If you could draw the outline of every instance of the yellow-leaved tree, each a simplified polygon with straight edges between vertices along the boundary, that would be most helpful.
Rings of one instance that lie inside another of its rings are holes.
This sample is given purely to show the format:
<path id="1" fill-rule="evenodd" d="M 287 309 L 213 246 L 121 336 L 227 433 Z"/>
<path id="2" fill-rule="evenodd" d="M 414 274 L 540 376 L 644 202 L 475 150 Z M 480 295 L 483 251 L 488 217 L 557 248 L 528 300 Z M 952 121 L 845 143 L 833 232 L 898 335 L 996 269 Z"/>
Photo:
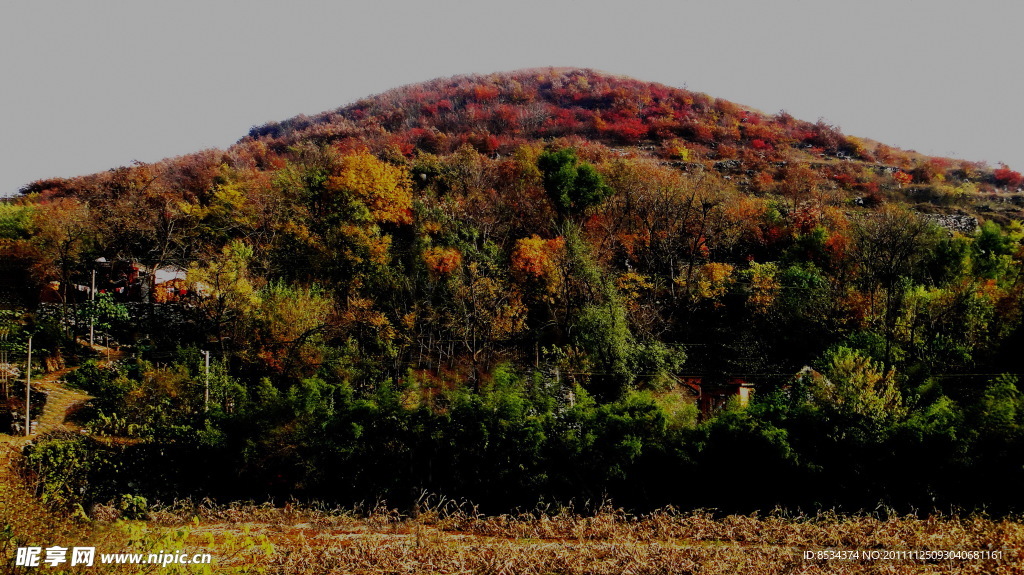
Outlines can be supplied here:
<path id="1" fill-rule="evenodd" d="M 256 279 L 249 266 L 254 254 L 252 247 L 244 242 L 237 240 L 223 247 L 221 252 L 201 263 L 193 263 L 189 268 L 187 277 L 192 289 L 200 295 L 199 304 L 219 341 L 223 341 L 224 337 L 240 328 L 240 320 L 251 315 L 261 302 Z"/>
<path id="2" fill-rule="evenodd" d="M 412 185 L 407 171 L 382 161 L 367 152 L 359 152 L 341 158 L 339 172 L 328 180 L 327 187 L 332 192 L 344 195 L 364 206 L 371 221 L 375 223 L 408 224 L 412 222 Z"/>

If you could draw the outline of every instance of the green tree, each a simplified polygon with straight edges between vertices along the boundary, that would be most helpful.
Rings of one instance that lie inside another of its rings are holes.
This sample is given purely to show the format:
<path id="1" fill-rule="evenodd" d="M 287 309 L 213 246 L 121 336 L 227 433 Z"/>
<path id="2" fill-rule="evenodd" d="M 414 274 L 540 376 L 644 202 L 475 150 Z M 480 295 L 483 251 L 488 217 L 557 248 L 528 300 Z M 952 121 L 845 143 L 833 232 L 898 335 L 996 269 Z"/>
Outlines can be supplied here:
<path id="1" fill-rule="evenodd" d="M 95 298 L 82 303 L 78 309 L 78 315 L 80 319 L 80 325 L 89 325 L 91 321 L 94 328 L 98 332 L 109 331 L 120 322 L 126 322 L 129 318 L 129 311 L 125 305 L 115 302 L 112 295 L 108 293 L 98 293 Z"/>
<path id="2" fill-rule="evenodd" d="M 1024 400 L 1017 386 L 1019 381 L 1015 376 L 1004 374 L 995 378 L 985 390 L 978 408 L 978 428 L 983 435 L 1010 437 L 1019 434 L 1021 416 L 1024 411 Z"/>
<path id="3" fill-rule="evenodd" d="M 824 375 L 811 379 L 811 399 L 821 408 L 844 417 L 853 422 L 858 422 L 876 430 L 902 418 L 906 413 L 902 396 L 896 384 L 894 370 L 885 370 L 883 366 L 856 350 L 841 346 L 826 353 Z"/>
<path id="4" fill-rule="evenodd" d="M 0 240 L 14 240 L 29 238 L 33 213 L 36 208 L 30 204 L 19 205 L 21 204 L 4 203 L 0 205 Z"/>
<path id="5" fill-rule="evenodd" d="M 223 247 L 219 254 L 213 256 L 203 263 L 195 263 L 189 268 L 188 277 L 193 289 L 201 296 L 199 305 L 200 311 L 206 318 L 210 325 L 210 329 L 216 336 L 218 341 L 223 345 L 226 337 L 231 336 L 237 342 L 249 341 L 249 337 L 243 337 L 239 329 L 243 318 L 250 316 L 260 303 L 258 288 L 258 277 L 249 269 L 255 252 L 251 246 L 239 239 Z"/>
<path id="6" fill-rule="evenodd" d="M 1010 256 L 1011 248 L 1014 243 L 1008 235 L 1003 232 L 999 225 L 991 221 L 986 221 L 982 225 L 976 236 L 973 244 L 972 257 L 975 273 L 980 277 L 988 279 L 999 279 L 1005 274 L 1012 264 Z"/>
<path id="7" fill-rule="evenodd" d="M 560 213 L 564 215 L 581 213 L 588 207 L 599 204 L 612 194 L 612 189 L 604 183 L 603 179 L 592 164 L 579 161 L 574 150 L 570 148 L 564 148 L 560 150 L 547 150 L 538 157 L 538 166 L 541 171 L 544 187 Z"/>
<path id="8" fill-rule="evenodd" d="M 864 217 L 855 223 L 854 234 L 857 244 L 862 283 L 870 295 L 872 307 L 877 293 L 881 293 L 884 298 L 884 313 L 881 318 L 881 332 L 886 339 L 885 360 L 889 363 L 893 358 L 892 347 L 896 325 L 906 289 L 905 282 L 919 280 L 923 274 L 927 258 L 940 238 L 938 227 L 906 208 L 886 208 L 879 213 Z"/>

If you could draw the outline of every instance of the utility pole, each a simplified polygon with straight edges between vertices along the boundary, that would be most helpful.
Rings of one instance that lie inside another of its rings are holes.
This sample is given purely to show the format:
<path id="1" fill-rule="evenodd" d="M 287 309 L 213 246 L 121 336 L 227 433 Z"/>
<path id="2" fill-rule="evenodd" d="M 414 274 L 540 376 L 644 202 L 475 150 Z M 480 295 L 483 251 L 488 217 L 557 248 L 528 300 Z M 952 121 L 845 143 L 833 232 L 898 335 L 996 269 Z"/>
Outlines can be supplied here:
<path id="1" fill-rule="evenodd" d="M 91 348 L 94 343 L 94 330 L 95 316 L 96 312 L 95 307 L 96 275 L 95 267 L 92 271 L 92 275 L 90 297 L 90 301 L 93 303 L 90 315 L 90 331 L 89 344 Z"/>
<path id="2" fill-rule="evenodd" d="M 210 353 L 208 350 L 204 350 L 205 360 L 205 380 L 204 403 L 204 413 L 208 412 L 210 385 Z"/>
<path id="3" fill-rule="evenodd" d="M 2 369 L 2 383 L 4 399 L 9 399 L 9 388 L 8 384 L 9 380 L 9 374 L 10 366 L 8 362 L 8 353 L 7 349 L 8 331 L 7 327 L 0 330 L 0 369 Z"/>
<path id="4" fill-rule="evenodd" d="M 31 334 L 28 339 L 28 351 L 26 373 L 26 384 L 25 407 L 25 430 L 24 434 L 26 437 L 30 435 L 30 408 L 31 386 L 31 373 L 32 339 Z"/>

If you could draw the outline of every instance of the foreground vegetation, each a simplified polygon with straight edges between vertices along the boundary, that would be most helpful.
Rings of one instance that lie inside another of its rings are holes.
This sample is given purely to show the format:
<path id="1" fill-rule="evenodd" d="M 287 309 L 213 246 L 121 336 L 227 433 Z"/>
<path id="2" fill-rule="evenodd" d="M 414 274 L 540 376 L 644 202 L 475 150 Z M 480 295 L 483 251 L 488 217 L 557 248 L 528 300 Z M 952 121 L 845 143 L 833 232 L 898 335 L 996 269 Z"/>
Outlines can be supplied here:
<path id="1" fill-rule="evenodd" d="M 384 497 L 407 511 L 420 491 L 460 494 L 480 504 L 490 514 L 533 505 L 539 500 L 563 502 L 609 497 L 637 512 L 671 504 L 681 508 L 710 507 L 743 513 L 775 507 L 870 509 L 882 502 L 904 511 L 962 507 L 1008 513 L 1019 507 L 1021 402 L 1013 376 L 998 377 L 979 392 L 976 403 L 965 409 L 947 398 L 909 408 L 903 404 L 896 384 L 876 364 L 840 347 L 818 373 L 801 375 L 776 391 L 759 393 L 749 406 L 733 404 L 703 421 L 681 391 L 629 391 L 618 398 L 599 401 L 577 384 L 569 397 L 537 375 L 529 378 L 501 365 L 476 390 L 440 387 L 415 377 L 365 390 L 310 377 L 282 392 L 265 380 L 249 394 L 216 363 L 211 396 L 234 393 L 231 410 L 216 406 L 204 411 L 205 378 L 195 349 L 184 349 L 168 368 L 133 360 L 106 368 L 92 362 L 66 376 L 67 384 L 85 389 L 94 399 L 72 417 L 89 433 L 54 433 L 39 438 L 24 451 L 23 472 L 39 485 L 38 495 L 56 508 L 87 510 L 97 503 L 137 497 L 153 502 L 196 496 L 226 501 L 239 497 L 317 500 L 347 504 Z"/>
<path id="2" fill-rule="evenodd" d="M 249 511 L 263 521 L 258 528 L 278 550 L 273 556 L 254 560 L 254 564 L 266 564 L 270 573 L 371 573 L 404 572 L 458 573 L 615 574 L 624 573 L 673 574 L 829 572 L 836 573 L 878 572 L 891 573 L 1014 573 L 1023 557 L 1018 547 L 1024 534 L 1020 525 L 1008 520 L 949 517 L 927 518 L 818 515 L 810 516 L 715 516 L 705 512 L 681 513 L 663 509 L 637 518 L 607 507 L 582 516 L 569 511 L 538 511 L 494 517 L 481 517 L 457 508 L 427 508 L 415 520 L 382 510 L 363 518 L 323 513 Z M 891 561 L 866 559 L 831 561 L 804 558 L 804 552 L 828 549 L 869 550 L 936 549 L 1007 549 L 999 560 L 953 561 Z M 202 525 L 197 531 L 237 533 L 253 528 L 226 522 Z"/>
<path id="3" fill-rule="evenodd" d="M 813 514 L 720 515 L 704 511 L 684 512 L 666 509 L 635 517 L 608 505 L 582 512 L 548 506 L 508 515 L 483 516 L 472 506 L 439 499 L 420 499 L 414 515 L 404 515 L 384 505 L 346 510 L 312 506 L 237 504 L 222 506 L 182 501 L 129 520 L 117 519 L 123 511 L 112 505 L 96 510 L 101 519 L 89 524 L 52 514 L 19 489 L 0 484 L 0 521 L 4 526 L 0 560 L 12 566 L 15 547 L 29 545 L 89 545 L 101 552 L 155 552 L 164 549 L 213 554 L 211 568 L 171 565 L 161 572 L 321 574 L 326 573 L 366 574 L 405 573 L 470 574 L 516 573 L 603 574 L 638 573 L 659 574 L 792 573 L 1015 573 L 1024 557 L 1024 526 L 1012 519 L 993 519 L 983 516 L 901 516 L 885 510 L 851 516 L 820 512 Z M 870 554 L 879 550 L 994 551 L 997 558 L 933 560 L 881 559 Z M 856 559 L 805 558 L 807 552 L 860 552 Z M 103 573 L 150 573 L 153 567 L 107 566 Z"/>

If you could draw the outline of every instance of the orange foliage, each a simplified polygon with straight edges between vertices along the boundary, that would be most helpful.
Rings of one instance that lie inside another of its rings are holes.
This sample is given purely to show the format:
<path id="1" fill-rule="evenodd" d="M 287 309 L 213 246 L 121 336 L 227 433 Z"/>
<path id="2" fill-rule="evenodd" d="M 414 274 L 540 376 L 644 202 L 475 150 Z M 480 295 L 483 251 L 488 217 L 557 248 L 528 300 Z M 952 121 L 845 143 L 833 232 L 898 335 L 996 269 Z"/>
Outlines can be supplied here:
<path id="1" fill-rule="evenodd" d="M 343 253 L 350 262 L 356 264 L 366 261 L 378 265 L 386 265 L 390 259 L 390 251 L 392 239 L 389 235 L 380 235 L 373 230 L 368 230 L 360 226 L 347 224 L 340 227 L 341 234 L 350 244 L 344 248 Z"/>
<path id="2" fill-rule="evenodd" d="M 727 222 L 733 224 L 733 233 L 736 237 L 757 245 L 763 245 L 769 242 L 766 233 L 764 220 L 767 208 L 763 200 L 746 196 L 738 196 L 725 206 L 724 213 Z"/>
<path id="3" fill-rule="evenodd" d="M 804 202 L 799 205 L 792 211 L 790 215 L 794 228 L 800 233 L 809 233 L 819 225 L 822 216 L 820 207 L 814 204 Z"/>
<path id="4" fill-rule="evenodd" d="M 874 312 L 871 308 L 872 299 L 869 295 L 853 289 L 850 289 L 845 296 L 839 298 L 837 307 L 842 311 L 844 315 L 854 328 L 865 328 L 869 323 L 869 319 Z"/>
<path id="5" fill-rule="evenodd" d="M 382 341 L 389 341 L 395 337 L 396 333 L 395 329 L 385 314 L 375 308 L 375 303 L 372 299 L 354 296 L 347 299 L 345 308 L 341 313 L 339 319 L 342 328 L 348 330 L 369 330 L 376 334 Z"/>
<path id="6" fill-rule="evenodd" d="M 747 196 L 738 196 L 727 204 L 724 209 L 726 217 L 731 221 L 738 222 L 753 222 L 761 219 L 766 211 L 766 207 L 763 201 Z"/>
<path id="7" fill-rule="evenodd" d="M 564 247 L 564 239 L 560 237 L 549 240 L 545 240 L 536 235 L 531 237 L 517 240 L 511 259 L 513 273 L 525 278 L 551 278 L 556 273 L 558 264 Z"/>
<path id="8" fill-rule="evenodd" d="M 780 190 L 783 195 L 794 197 L 804 196 L 813 193 L 817 188 L 820 179 L 820 175 L 809 167 L 802 165 L 789 164 L 780 171 Z"/>
<path id="9" fill-rule="evenodd" d="M 479 85 L 474 88 L 474 97 L 477 102 L 488 102 L 497 98 L 500 92 L 497 87 L 484 85 Z"/>
<path id="10" fill-rule="evenodd" d="M 893 175 L 893 179 L 901 187 L 908 184 L 913 180 L 913 176 L 910 174 L 902 171 L 898 171 Z"/>
<path id="11" fill-rule="evenodd" d="M 850 244 L 850 240 L 849 236 L 842 233 L 832 233 L 826 240 L 825 247 L 830 257 L 834 260 L 840 260 L 846 257 Z"/>
<path id="12" fill-rule="evenodd" d="M 753 185 L 755 190 L 762 193 L 766 193 L 772 190 L 775 184 L 775 180 L 771 172 L 765 171 L 761 171 L 756 174 L 753 179 Z"/>
<path id="13" fill-rule="evenodd" d="M 461 254 L 457 249 L 448 247 L 432 247 L 425 250 L 423 256 L 428 269 L 433 275 L 444 274 L 448 274 L 456 270 L 460 266 L 462 261 Z"/>

